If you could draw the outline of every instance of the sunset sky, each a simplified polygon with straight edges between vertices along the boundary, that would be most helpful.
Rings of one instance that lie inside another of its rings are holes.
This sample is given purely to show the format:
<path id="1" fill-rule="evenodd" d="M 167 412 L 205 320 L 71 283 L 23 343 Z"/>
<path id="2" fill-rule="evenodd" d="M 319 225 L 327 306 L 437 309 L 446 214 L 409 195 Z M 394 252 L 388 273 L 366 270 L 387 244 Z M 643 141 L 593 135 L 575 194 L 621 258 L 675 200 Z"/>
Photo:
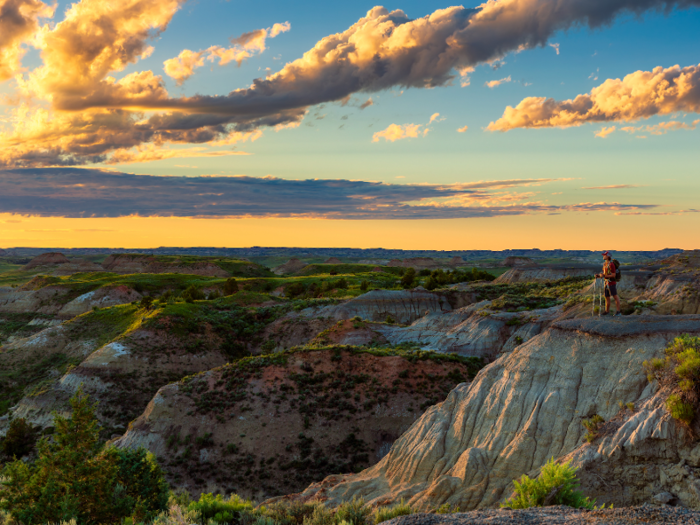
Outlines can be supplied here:
<path id="1" fill-rule="evenodd" d="M 372 2 L 197 0 L 84 0 L 75 3 L 32 0 L 0 0 L 0 246 L 92 247 L 231 246 L 372 247 L 451 250 L 529 248 L 648 250 L 666 248 L 699 248 L 700 205 L 700 0 L 493 0 L 456 6 L 431 0 L 405 0 L 378 5 Z"/>

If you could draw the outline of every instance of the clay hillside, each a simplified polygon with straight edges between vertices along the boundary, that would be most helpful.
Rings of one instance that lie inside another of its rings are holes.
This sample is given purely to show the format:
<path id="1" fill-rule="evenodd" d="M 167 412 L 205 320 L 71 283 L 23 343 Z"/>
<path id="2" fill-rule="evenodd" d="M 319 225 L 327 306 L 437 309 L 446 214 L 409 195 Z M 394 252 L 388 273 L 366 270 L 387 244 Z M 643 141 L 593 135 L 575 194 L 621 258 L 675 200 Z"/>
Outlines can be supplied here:
<path id="1" fill-rule="evenodd" d="M 185 488 L 192 493 L 207 492 L 234 493 L 259 500 L 298 491 L 330 474 L 357 471 L 374 464 L 386 454 L 395 440 L 416 420 L 426 407 L 443 399 L 456 384 L 468 381 L 480 367 L 480 360 L 430 353 L 416 353 L 386 349 L 370 350 L 338 346 L 289 352 L 247 359 L 190 377 L 160 389 L 145 411 L 114 444 L 121 447 L 144 446 L 155 453 L 165 467 L 173 486 Z"/>
<path id="2" fill-rule="evenodd" d="M 241 259 L 132 256 L 93 257 L 102 270 L 61 274 L 53 270 L 81 263 L 49 254 L 31 269 L 17 265 L 0 276 L 0 445 L 11 439 L 20 420 L 35 443 L 37 435 L 55 433 L 55 414 L 70 415 L 70 399 L 80 388 L 94 402 L 103 440 L 123 451 L 143 447 L 153 453 L 171 486 L 184 498 L 206 494 L 237 495 L 295 509 L 348 508 L 361 500 L 374 508 L 404 502 L 414 511 L 496 509 L 513 495 L 513 481 L 526 474 L 535 479 L 549 460 L 574 465 L 584 495 L 616 508 L 643 504 L 700 507 L 700 251 L 676 254 L 664 260 L 623 265 L 619 288 L 623 316 L 601 316 L 602 284 L 592 276 L 600 268 L 578 261 L 494 269 L 429 267 L 410 272 L 408 266 L 294 261 L 279 273 Z M 36 450 L 22 448 L 25 463 L 36 459 Z"/>

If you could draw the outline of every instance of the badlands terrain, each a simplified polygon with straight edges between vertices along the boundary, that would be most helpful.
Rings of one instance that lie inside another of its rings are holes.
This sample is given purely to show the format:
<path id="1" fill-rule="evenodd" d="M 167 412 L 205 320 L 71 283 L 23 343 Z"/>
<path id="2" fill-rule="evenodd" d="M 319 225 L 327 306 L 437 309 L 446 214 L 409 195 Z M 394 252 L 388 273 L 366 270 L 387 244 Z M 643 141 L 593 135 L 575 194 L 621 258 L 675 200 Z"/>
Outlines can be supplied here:
<path id="1" fill-rule="evenodd" d="M 45 434 L 51 434 L 54 413 L 68 413 L 68 400 L 80 386 L 97 402 L 103 438 L 118 447 L 145 447 L 156 455 L 172 486 L 197 495 L 203 492 L 235 493 L 261 501 L 324 502 L 331 507 L 359 496 L 375 506 L 404 500 L 416 509 L 429 510 L 446 505 L 463 510 L 496 508 L 513 494 L 513 480 L 525 474 L 535 477 L 550 457 L 576 466 L 583 493 L 603 504 L 625 507 L 644 504 L 700 508 L 700 427 L 696 419 L 678 421 L 666 406 L 675 386 L 649 374 L 647 363 L 663 358 L 676 337 L 700 337 L 700 251 L 622 266 L 623 317 L 600 317 L 592 276 L 600 268 L 581 261 L 546 263 L 517 254 L 489 268 L 473 268 L 458 258 L 439 259 L 420 257 L 362 263 L 336 258 L 314 263 L 299 257 L 269 268 L 249 260 L 217 256 L 115 254 L 76 259 L 57 252 L 42 254 L 22 265 L 8 259 L 0 271 L 0 308 L 0 432 L 4 436 L 12 419 L 23 418 Z M 593 434 L 583 423 L 601 417 Z"/>

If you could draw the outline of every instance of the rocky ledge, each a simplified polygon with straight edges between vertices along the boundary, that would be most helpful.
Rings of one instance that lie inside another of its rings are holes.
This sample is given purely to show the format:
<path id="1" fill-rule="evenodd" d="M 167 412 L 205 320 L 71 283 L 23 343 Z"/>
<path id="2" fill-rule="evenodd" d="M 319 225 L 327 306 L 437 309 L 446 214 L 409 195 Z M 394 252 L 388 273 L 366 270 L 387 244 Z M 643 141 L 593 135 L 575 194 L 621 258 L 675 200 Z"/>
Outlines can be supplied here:
<path id="1" fill-rule="evenodd" d="M 385 522 L 385 525 L 538 525 L 587 525 L 591 524 L 620 525 L 645 524 L 649 525 L 672 524 L 700 525 L 700 512 L 669 506 L 656 507 L 646 505 L 640 507 L 609 509 L 593 511 L 573 509 L 569 507 L 559 506 L 521 510 L 498 509 L 484 510 L 449 515 L 429 514 L 418 514 L 401 517 Z"/>

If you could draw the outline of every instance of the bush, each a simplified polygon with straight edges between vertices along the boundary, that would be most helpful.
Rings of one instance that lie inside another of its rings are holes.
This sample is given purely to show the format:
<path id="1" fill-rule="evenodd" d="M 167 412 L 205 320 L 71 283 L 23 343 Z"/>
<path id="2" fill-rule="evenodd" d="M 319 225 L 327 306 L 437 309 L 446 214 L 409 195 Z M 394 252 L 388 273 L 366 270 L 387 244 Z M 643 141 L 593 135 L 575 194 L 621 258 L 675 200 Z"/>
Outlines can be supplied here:
<path id="1" fill-rule="evenodd" d="M 223 284 L 223 291 L 225 296 L 229 296 L 234 294 L 239 291 L 239 287 L 237 282 L 235 278 L 230 278 Z"/>
<path id="2" fill-rule="evenodd" d="M 153 297 L 149 296 L 143 296 L 139 303 L 139 307 L 145 309 L 150 310 L 152 306 L 154 301 Z"/>
<path id="3" fill-rule="evenodd" d="M 44 437 L 37 446 L 39 456 L 34 465 L 17 460 L 6 465 L 2 473 L 0 508 L 11 513 L 15 521 L 22 523 L 55 523 L 75 519 L 78 524 L 96 523 L 105 524 L 118 523 L 130 516 L 137 520 L 150 519 L 165 508 L 167 490 L 162 473 L 152 457 L 141 451 L 131 452 L 105 448 L 99 441 L 99 428 L 95 415 L 95 406 L 90 404 L 87 396 L 80 387 L 71 399 L 72 415 L 68 418 L 56 415 L 54 419 L 55 432 L 51 443 Z"/>
<path id="4" fill-rule="evenodd" d="M 18 418 L 11 421 L 8 431 L 2 443 L 2 450 L 5 455 L 11 458 L 20 458 L 29 454 L 34 450 L 37 438 L 38 429 L 29 423 L 23 418 Z"/>
<path id="5" fill-rule="evenodd" d="M 337 522 L 339 523 L 344 521 L 350 525 L 364 525 L 368 522 L 368 518 L 371 513 L 371 509 L 365 505 L 365 501 L 361 498 L 353 497 L 352 501 L 346 502 L 342 504 L 337 508 L 335 517 Z"/>
<path id="6" fill-rule="evenodd" d="M 376 510 L 374 516 L 374 523 L 377 524 L 387 521 L 396 517 L 413 514 L 415 512 L 403 499 L 397 504 L 390 507 L 381 507 Z"/>
<path id="7" fill-rule="evenodd" d="M 367 282 L 369 281 L 363 280 L 360 285 L 360 290 L 364 292 L 368 291 L 369 285 L 371 283 Z"/>
<path id="8" fill-rule="evenodd" d="M 201 493 L 199 501 L 190 503 L 188 507 L 188 511 L 194 511 L 199 514 L 201 525 L 206 525 L 211 520 L 221 523 L 239 523 L 241 514 L 245 512 L 250 512 L 254 509 L 252 502 L 245 500 L 234 494 L 225 500 L 220 493 L 215 496 L 210 493 Z"/>
<path id="9" fill-rule="evenodd" d="M 515 492 L 513 497 L 501 506 L 519 509 L 557 505 L 565 505 L 575 508 L 595 509 L 595 501 L 583 496 L 582 492 L 575 490 L 580 486 L 575 475 L 576 469 L 571 467 L 569 462 L 562 464 L 556 464 L 553 458 L 542 467 L 540 475 L 534 480 L 523 474 L 519 482 L 514 480 Z"/>
<path id="10" fill-rule="evenodd" d="M 304 519 L 303 525 L 335 525 L 335 519 L 333 513 L 329 510 L 322 504 L 320 504 L 315 506 L 312 514 Z"/>
<path id="11" fill-rule="evenodd" d="M 349 285 L 348 286 L 348 281 L 344 278 L 340 278 L 334 283 L 334 287 L 337 289 L 347 289 Z"/>
<path id="12" fill-rule="evenodd" d="M 673 341 L 666 349 L 666 360 L 656 358 L 643 363 L 649 381 L 658 380 L 660 384 L 669 387 L 672 392 L 666 403 L 667 409 L 676 420 L 689 426 L 693 424 L 700 399 L 700 337 L 694 337 L 684 334 Z"/>
<path id="13" fill-rule="evenodd" d="M 591 443 L 597 438 L 599 434 L 600 428 L 605 422 L 601 416 L 596 414 L 589 419 L 584 419 L 582 422 L 583 425 L 587 430 L 585 437 L 588 442 Z"/>
<path id="14" fill-rule="evenodd" d="M 204 300 L 205 296 L 203 292 L 199 289 L 193 285 L 191 285 L 182 292 L 181 296 L 186 302 L 191 303 L 197 300 Z"/>

